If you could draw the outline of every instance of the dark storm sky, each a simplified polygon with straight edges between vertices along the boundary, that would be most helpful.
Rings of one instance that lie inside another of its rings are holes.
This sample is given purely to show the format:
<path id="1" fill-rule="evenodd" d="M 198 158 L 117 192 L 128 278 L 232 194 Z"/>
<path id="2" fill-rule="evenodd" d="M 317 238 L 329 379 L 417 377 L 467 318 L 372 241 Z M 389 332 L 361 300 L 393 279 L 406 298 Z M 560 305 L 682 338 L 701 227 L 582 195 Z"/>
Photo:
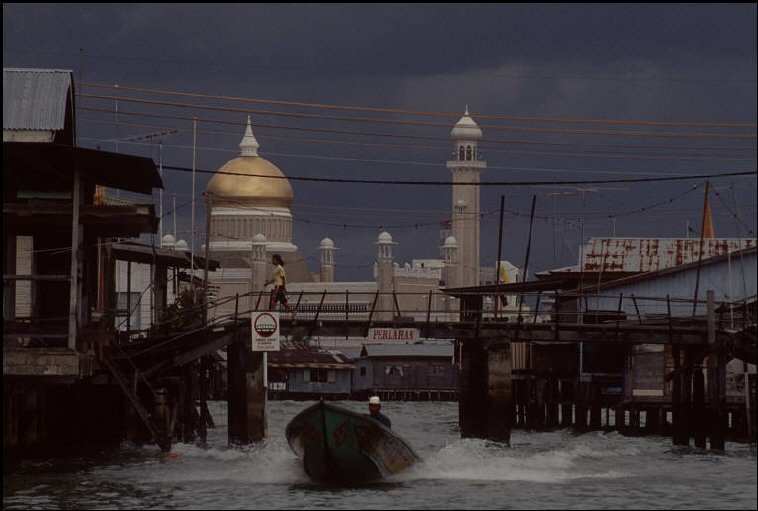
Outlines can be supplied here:
<path id="1" fill-rule="evenodd" d="M 756 4 L 24 4 L 4 3 L 3 8 L 3 67 L 70 69 L 84 83 L 277 101 L 446 113 L 449 117 L 344 111 L 169 96 L 149 96 L 151 100 L 220 107 L 216 110 L 119 101 L 116 115 L 113 101 L 79 96 L 78 105 L 96 109 L 78 111 L 80 144 L 159 158 L 155 141 L 126 141 L 156 130 L 136 123 L 182 130 L 164 139 L 164 166 L 192 166 L 192 116 L 201 119 L 195 145 L 196 168 L 214 171 L 237 154 L 247 110 L 251 113 L 261 153 L 289 176 L 412 181 L 448 181 L 449 131 L 466 106 L 485 133 L 481 146 L 488 168 L 482 176 L 482 210 L 490 212 L 482 221 L 482 262 L 490 265 L 497 252 L 499 197 L 505 196 L 503 255 L 515 264 L 523 266 L 532 196 L 537 200 L 530 270 L 537 271 L 576 262 L 579 241 L 595 235 L 686 237 L 688 224 L 699 230 L 705 178 L 657 182 L 560 185 L 564 181 L 700 175 L 751 171 L 753 175 L 711 178 L 711 200 L 717 236 L 756 236 Z M 397 262 L 438 257 L 439 223 L 450 209 L 450 187 L 294 181 L 295 242 L 316 271 L 319 239 L 329 235 L 339 247 L 337 279 L 369 279 L 377 233 L 386 228 L 397 242 Z M 164 196 L 185 205 L 192 190 L 190 173 L 166 170 Z M 402 124 L 266 115 L 266 111 L 410 121 Z M 188 237 L 190 208 L 177 211 L 178 237 Z M 200 200 L 196 213 L 197 244 L 204 240 L 204 207 Z M 113 89 L 78 86 L 79 93 L 112 97 Z M 377 134 L 350 136 L 302 128 L 361 131 Z M 582 119 L 642 122 L 638 125 L 578 123 Z M 200 195 L 211 175 L 196 174 L 196 193 Z M 160 120 L 128 116 L 129 111 L 165 115 Z M 505 183 L 551 181 L 550 186 Z M 725 127 L 720 123 L 745 123 L 753 126 Z M 524 120 L 485 116 L 524 116 Z"/>

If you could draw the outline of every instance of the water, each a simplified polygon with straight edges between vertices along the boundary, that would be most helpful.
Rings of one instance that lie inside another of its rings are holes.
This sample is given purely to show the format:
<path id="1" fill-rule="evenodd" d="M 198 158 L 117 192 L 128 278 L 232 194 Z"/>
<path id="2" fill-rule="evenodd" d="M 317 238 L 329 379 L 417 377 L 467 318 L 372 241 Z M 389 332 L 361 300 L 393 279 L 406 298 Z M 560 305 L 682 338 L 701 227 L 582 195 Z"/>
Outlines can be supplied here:
<path id="1" fill-rule="evenodd" d="M 217 427 L 209 431 L 207 445 L 175 444 L 176 459 L 165 459 L 156 447 L 125 444 L 113 450 L 93 452 L 74 458 L 27 461 L 14 471 L 3 476 L 3 509 L 496 509 L 757 509 L 756 450 L 743 444 L 727 443 L 727 452 L 718 454 L 691 448 L 674 448 L 669 437 L 625 437 L 616 433 L 593 432 L 578 435 L 566 430 L 544 433 L 513 432 L 511 449 L 483 440 L 459 438 L 457 403 L 385 402 L 382 409 L 393 421 L 393 430 L 408 440 L 424 461 L 389 480 L 353 487 L 331 486 L 310 481 L 283 436 L 286 423 L 310 402 L 269 401 L 269 438 L 261 444 L 242 449 L 227 447 L 226 402 L 209 403 Z M 366 403 L 346 401 L 337 404 L 362 412 Z"/>

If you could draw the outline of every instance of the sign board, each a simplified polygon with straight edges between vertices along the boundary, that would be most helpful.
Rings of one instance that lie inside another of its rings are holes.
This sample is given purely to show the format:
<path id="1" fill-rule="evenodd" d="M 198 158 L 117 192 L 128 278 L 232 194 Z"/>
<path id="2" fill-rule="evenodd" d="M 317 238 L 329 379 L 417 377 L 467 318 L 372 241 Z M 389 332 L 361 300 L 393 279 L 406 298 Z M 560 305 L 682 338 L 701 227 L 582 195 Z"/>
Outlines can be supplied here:
<path id="1" fill-rule="evenodd" d="M 419 329 L 413 328 L 370 328 L 367 338 L 368 341 L 387 342 L 410 343 L 419 341 L 420 335 Z"/>
<path id="2" fill-rule="evenodd" d="M 252 351 L 280 351 L 279 328 L 279 312 L 253 312 L 251 317 L 252 325 Z"/>

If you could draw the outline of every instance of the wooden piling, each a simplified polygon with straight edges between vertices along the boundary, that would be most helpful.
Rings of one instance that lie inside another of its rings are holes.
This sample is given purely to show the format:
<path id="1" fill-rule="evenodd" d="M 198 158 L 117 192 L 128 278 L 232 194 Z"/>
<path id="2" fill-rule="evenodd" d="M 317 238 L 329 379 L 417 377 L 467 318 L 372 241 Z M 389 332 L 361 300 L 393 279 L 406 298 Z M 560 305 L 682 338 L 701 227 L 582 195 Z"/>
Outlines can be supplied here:
<path id="1" fill-rule="evenodd" d="M 705 449 L 706 447 L 706 430 L 707 416 L 705 408 L 705 382 L 702 367 L 696 366 L 693 371 L 693 434 L 695 447 Z"/>
<path id="2" fill-rule="evenodd" d="M 561 419 L 560 423 L 561 427 L 570 427 L 573 422 L 573 409 L 572 404 L 574 392 L 574 386 L 572 380 L 562 379 L 560 383 Z"/>
<path id="3" fill-rule="evenodd" d="M 546 380 L 546 426 L 550 428 L 554 428 L 559 426 L 559 415 L 560 397 L 558 379 L 551 377 Z"/>
<path id="4" fill-rule="evenodd" d="M 684 396 L 686 385 L 685 371 L 683 370 L 681 356 L 682 347 L 673 344 L 672 349 L 672 355 L 674 363 L 674 373 L 672 383 L 672 440 L 675 445 L 689 445 L 689 434 L 687 430 L 687 418 L 685 412 L 686 409 Z"/>
<path id="5" fill-rule="evenodd" d="M 725 448 L 726 418 L 726 365 L 725 356 L 721 346 L 717 345 L 715 333 L 714 300 L 714 290 L 707 290 L 707 335 L 709 351 L 708 360 L 708 399 L 711 418 L 710 425 L 710 449 L 723 451 Z"/>

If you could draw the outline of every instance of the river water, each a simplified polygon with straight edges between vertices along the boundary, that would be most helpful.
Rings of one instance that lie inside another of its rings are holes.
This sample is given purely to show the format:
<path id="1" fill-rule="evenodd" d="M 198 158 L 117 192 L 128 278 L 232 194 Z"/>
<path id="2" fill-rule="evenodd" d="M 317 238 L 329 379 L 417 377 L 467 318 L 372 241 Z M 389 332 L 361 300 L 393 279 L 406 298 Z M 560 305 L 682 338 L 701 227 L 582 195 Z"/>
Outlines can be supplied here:
<path id="1" fill-rule="evenodd" d="M 226 402 L 209 402 L 217 426 L 209 431 L 206 445 L 176 444 L 168 460 L 156 447 L 127 445 L 75 457 L 28 460 L 3 477 L 3 509 L 754 509 L 758 506 L 755 447 L 727 442 L 725 454 L 673 446 L 670 437 L 626 437 L 614 432 L 573 433 L 568 430 L 535 433 L 514 430 L 510 449 L 484 440 L 459 438 L 457 402 L 384 402 L 382 411 L 392 419 L 393 429 L 413 446 L 424 461 L 387 480 L 362 486 L 343 487 L 314 483 L 306 476 L 283 435 L 287 422 L 311 402 L 269 401 L 269 437 L 262 443 L 241 449 L 227 447 Z M 365 412 L 365 403 L 348 401 L 336 403 L 357 411 Z"/>

